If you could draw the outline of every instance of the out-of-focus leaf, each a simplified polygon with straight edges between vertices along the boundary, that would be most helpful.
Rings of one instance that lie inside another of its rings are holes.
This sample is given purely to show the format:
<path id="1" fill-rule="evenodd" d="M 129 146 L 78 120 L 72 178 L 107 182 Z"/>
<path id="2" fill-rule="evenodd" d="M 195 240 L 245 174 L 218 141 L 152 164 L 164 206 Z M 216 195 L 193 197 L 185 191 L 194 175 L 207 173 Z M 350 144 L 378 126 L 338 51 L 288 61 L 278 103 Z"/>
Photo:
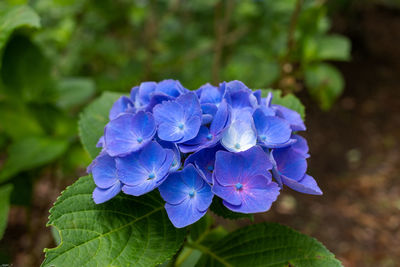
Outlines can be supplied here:
<path id="1" fill-rule="evenodd" d="M 94 94 L 95 90 L 95 86 L 94 81 L 88 78 L 78 77 L 72 78 L 66 78 L 59 81 L 57 85 L 58 96 L 57 99 L 57 105 L 62 108 L 67 109 L 84 103 Z"/>
<path id="2" fill-rule="evenodd" d="M 226 219 L 240 219 L 247 218 L 252 220 L 253 218 L 253 214 L 247 214 L 234 212 L 230 210 L 224 206 L 221 199 L 219 198 L 214 198 L 212 203 L 209 209 L 217 215 Z"/>
<path id="3" fill-rule="evenodd" d="M 0 11 L 0 56 L 2 49 L 6 44 L 9 37 L 14 30 L 18 28 L 23 27 L 40 28 L 40 17 L 36 14 L 34 10 L 27 6 L 14 6 L 16 7 L 6 8 Z"/>
<path id="4" fill-rule="evenodd" d="M 15 36 L 7 45 L 5 49 L 2 61 L 1 76 L 7 94 L 19 97 L 20 100 L 44 102 L 45 101 L 54 98 L 54 90 L 51 84 L 50 63 L 39 48 L 30 40 L 24 36 Z"/>
<path id="5" fill-rule="evenodd" d="M 105 126 L 109 120 L 109 112 L 114 102 L 123 94 L 107 92 L 104 92 L 100 97 L 95 100 L 81 113 L 79 123 L 79 132 L 82 144 L 89 153 L 92 158 L 95 158 L 101 149 L 96 147 L 96 145 L 101 136 L 103 135 Z"/>
<path id="6" fill-rule="evenodd" d="M 346 37 L 338 35 L 327 35 L 322 37 L 316 38 L 308 38 L 305 42 L 303 48 L 303 57 L 306 62 L 319 61 L 328 60 L 332 60 L 345 61 L 350 59 L 350 55 L 351 43 Z"/>
<path id="7" fill-rule="evenodd" d="M 4 164 L 0 170 L 0 182 L 3 182 L 9 179 L 14 175 L 20 172 L 46 164 L 54 160 L 63 154 L 66 150 L 68 146 L 68 141 L 66 140 L 53 139 L 48 137 L 30 137 L 14 143 L 8 148 L 8 155 Z"/>
<path id="8" fill-rule="evenodd" d="M 9 205 L 10 195 L 12 191 L 12 185 L 8 184 L 0 187 L 0 241 L 2 238 L 7 225 L 8 214 L 9 210 Z"/>
<path id="9" fill-rule="evenodd" d="M 321 63 L 308 66 L 305 72 L 305 82 L 308 90 L 311 95 L 318 103 L 323 110 L 328 110 L 340 95 L 342 93 L 344 86 L 344 80 L 340 72 L 334 67 L 328 64 Z"/>
<path id="10" fill-rule="evenodd" d="M 286 266 L 307 267 L 338 267 L 342 266 L 332 253 L 325 248 L 320 242 L 313 238 L 295 231 L 285 226 L 272 223 L 263 223 L 242 228 L 229 234 L 223 239 L 211 246 L 205 246 L 194 244 L 193 247 L 198 249 L 204 254 L 196 266 L 259 266 L 282 267 Z"/>
<path id="11" fill-rule="evenodd" d="M 30 136 L 34 136 L 43 135 L 44 131 L 39 122 L 29 108 L 22 103 L 17 101 L 13 102 L 10 101 L 6 103 L 0 101 L 0 131 L 4 132 L 8 136 L 15 140 L 19 140 Z"/>
<path id="12" fill-rule="evenodd" d="M 48 226 L 56 227 L 60 233 L 62 241 L 58 247 L 50 249 L 45 249 L 46 255 L 42 266 L 94 266 L 98 265 L 105 266 L 155 266 L 162 263 L 171 258 L 182 245 L 185 235 L 185 229 L 179 229 L 174 227 L 169 220 L 164 208 L 164 202 L 156 191 L 140 197 L 131 196 L 120 194 L 110 201 L 99 205 L 95 204 L 92 198 L 92 192 L 95 187 L 92 177 L 87 176 L 81 178 L 71 186 L 64 191 L 50 211 Z"/>
<path id="13" fill-rule="evenodd" d="M 268 89 L 266 89 L 262 91 L 263 96 L 265 97 L 270 92 L 274 93 L 273 94 L 272 104 L 274 104 L 281 105 L 296 111 L 300 114 L 303 120 L 305 119 L 305 108 L 304 106 L 298 98 L 292 94 L 288 94 L 284 96 L 282 96 L 282 91 L 278 90 Z"/>

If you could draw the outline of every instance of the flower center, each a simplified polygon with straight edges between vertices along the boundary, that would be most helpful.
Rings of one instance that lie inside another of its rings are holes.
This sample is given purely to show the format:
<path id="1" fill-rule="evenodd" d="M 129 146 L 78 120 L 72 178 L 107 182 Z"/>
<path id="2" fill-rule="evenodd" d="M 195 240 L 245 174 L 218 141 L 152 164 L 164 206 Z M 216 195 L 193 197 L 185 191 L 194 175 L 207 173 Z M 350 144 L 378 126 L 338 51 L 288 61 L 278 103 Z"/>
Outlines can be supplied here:
<path id="1" fill-rule="evenodd" d="M 243 187 L 243 185 L 242 184 L 238 182 L 235 186 L 236 187 L 236 191 L 237 189 L 238 191 L 242 189 Z"/>
<path id="2" fill-rule="evenodd" d="M 148 180 L 154 179 L 155 178 L 155 174 L 154 173 L 150 173 L 148 176 Z"/>
<path id="3" fill-rule="evenodd" d="M 206 137 L 207 140 L 212 140 L 213 136 L 210 134 L 209 133 Z"/>
<path id="4" fill-rule="evenodd" d="M 266 140 L 266 136 L 265 135 L 261 135 L 260 137 L 262 141 L 265 141 Z"/>
<path id="5" fill-rule="evenodd" d="M 208 165 L 210 166 L 207 166 L 207 170 L 211 172 L 215 169 L 214 168 L 212 165 Z"/>
<path id="6" fill-rule="evenodd" d="M 238 143 L 236 143 L 234 147 L 236 148 L 234 149 L 240 149 L 240 144 Z"/>
<path id="7" fill-rule="evenodd" d="M 195 190 L 192 189 L 189 193 L 189 195 L 192 199 L 195 195 Z"/>
<path id="8" fill-rule="evenodd" d="M 137 140 L 138 143 L 142 143 L 143 142 L 143 138 L 142 137 L 138 137 Z"/>
<path id="9" fill-rule="evenodd" d="M 182 124 L 181 122 L 178 126 L 179 129 L 182 130 L 183 130 L 184 126 L 183 122 Z"/>

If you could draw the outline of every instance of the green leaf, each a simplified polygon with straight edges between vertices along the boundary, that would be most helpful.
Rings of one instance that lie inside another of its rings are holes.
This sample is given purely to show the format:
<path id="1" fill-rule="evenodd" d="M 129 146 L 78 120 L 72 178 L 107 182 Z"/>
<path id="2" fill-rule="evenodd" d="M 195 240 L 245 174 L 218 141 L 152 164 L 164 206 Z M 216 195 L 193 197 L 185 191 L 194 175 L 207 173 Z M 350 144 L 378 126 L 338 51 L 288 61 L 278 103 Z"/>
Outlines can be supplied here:
<path id="1" fill-rule="evenodd" d="M 17 100 L 15 101 L 0 102 L 0 131 L 3 131 L 10 137 L 14 140 L 18 140 L 23 139 L 30 136 L 36 136 L 44 134 L 44 130 L 35 116 L 30 108 Z"/>
<path id="2" fill-rule="evenodd" d="M 81 113 L 79 123 L 79 131 L 82 144 L 89 153 L 92 158 L 95 158 L 101 149 L 96 147 L 96 145 L 101 136 L 103 135 L 105 126 L 109 120 L 108 115 L 111 108 L 113 104 L 122 94 L 109 92 L 104 92 L 100 97 L 95 100 Z"/>
<path id="3" fill-rule="evenodd" d="M 140 197 L 136 197 L 120 194 L 110 201 L 96 206 L 92 199 L 92 192 L 95 187 L 93 180 L 89 175 L 81 178 L 63 192 L 50 211 L 49 226 L 55 226 L 60 232 L 61 242 L 58 247 L 51 249 L 45 249 L 46 255 L 42 266 L 54 266 L 58 267 L 65 266 L 154 266 L 162 263 L 172 257 L 183 243 L 186 229 L 177 229 L 170 223 L 164 208 L 164 203 L 157 192 Z"/>
<path id="4" fill-rule="evenodd" d="M 30 137 L 14 143 L 8 148 L 8 156 L 4 164 L 1 169 L 0 176 L 0 183 L 10 179 L 14 175 L 22 171 L 25 171 L 48 163 L 54 160 L 63 154 L 66 150 L 68 146 L 68 141 L 43 137 Z"/>
<path id="5" fill-rule="evenodd" d="M 50 62 L 44 55 L 39 47 L 34 44 L 27 36 L 14 36 L 5 48 L 2 61 L 1 76 L 4 86 L 5 92 L 9 95 L 16 96 L 25 101 L 31 101 L 44 102 L 53 99 L 55 92 L 54 88 L 51 84 Z"/>
<path id="6" fill-rule="evenodd" d="M 59 81 L 57 85 L 58 96 L 57 101 L 57 105 L 62 108 L 67 109 L 79 105 L 83 104 L 94 94 L 95 90 L 95 84 L 92 80 L 88 78 L 78 77 L 72 78 L 66 78 Z"/>
<path id="7" fill-rule="evenodd" d="M 273 223 L 263 223 L 242 228 L 228 235 L 220 241 L 209 247 L 196 244 L 191 246 L 203 252 L 202 257 L 196 266 L 252 266 L 275 267 L 295 266 L 298 267 L 337 267 L 342 266 L 332 253 L 327 250 L 320 242 L 313 238 L 293 230 L 285 226 Z"/>
<path id="8" fill-rule="evenodd" d="M 328 35 L 318 38 L 311 38 L 307 39 L 303 47 L 304 51 L 304 57 L 307 62 L 313 61 L 334 60 L 342 61 L 346 61 L 350 59 L 351 45 L 350 41 L 346 37 L 338 35 Z"/>
<path id="9" fill-rule="evenodd" d="M 282 96 L 282 90 L 264 89 L 266 90 L 262 90 L 262 94 L 265 98 L 269 92 L 272 92 L 273 94 L 272 104 L 275 104 L 284 106 L 293 110 L 299 113 L 303 119 L 304 121 L 305 117 L 305 108 L 303 104 L 301 102 L 296 96 L 292 94 L 288 94 L 284 96 Z"/>
<path id="10" fill-rule="evenodd" d="M 254 217 L 253 214 L 247 214 L 234 212 L 225 207 L 222 202 L 222 199 L 218 198 L 214 198 L 212 203 L 209 209 L 217 215 L 226 219 L 240 219 L 247 218 L 253 220 Z"/>
<path id="11" fill-rule="evenodd" d="M 0 187 L 0 241 L 2 238 L 7 225 L 10 200 L 10 196 L 12 191 L 13 186 L 9 184 Z"/>
<path id="12" fill-rule="evenodd" d="M 16 7 L 7 8 L 1 11 L 0 12 L 0 52 L 7 42 L 8 39 L 12 32 L 18 28 L 23 27 L 40 28 L 40 19 L 38 15 L 34 11 L 34 10 L 27 6 L 14 6 Z"/>
<path id="13" fill-rule="evenodd" d="M 305 82 L 308 90 L 311 96 L 317 101 L 321 108 L 321 109 L 326 110 L 330 109 L 333 104 L 343 91 L 344 85 L 344 81 L 342 76 L 340 72 L 334 67 L 328 64 L 322 63 L 308 66 L 305 72 Z"/>

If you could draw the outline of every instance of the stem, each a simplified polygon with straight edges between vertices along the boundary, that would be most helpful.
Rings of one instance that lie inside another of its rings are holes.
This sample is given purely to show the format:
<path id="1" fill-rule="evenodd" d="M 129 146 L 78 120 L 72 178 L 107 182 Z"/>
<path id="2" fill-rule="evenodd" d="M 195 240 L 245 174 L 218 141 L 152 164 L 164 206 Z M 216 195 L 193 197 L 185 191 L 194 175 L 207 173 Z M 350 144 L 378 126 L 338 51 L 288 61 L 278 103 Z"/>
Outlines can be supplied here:
<path id="1" fill-rule="evenodd" d="M 211 257 L 223 264 L 224 266 L 229 267 L 233 267 L 233 265 L 232 265 L 211 251 L 206 247 L 200 244 L 196 243 L 187 243 L 187 246 L 198 250 L 202 252 L 203 254 L 207 254 Z"/>

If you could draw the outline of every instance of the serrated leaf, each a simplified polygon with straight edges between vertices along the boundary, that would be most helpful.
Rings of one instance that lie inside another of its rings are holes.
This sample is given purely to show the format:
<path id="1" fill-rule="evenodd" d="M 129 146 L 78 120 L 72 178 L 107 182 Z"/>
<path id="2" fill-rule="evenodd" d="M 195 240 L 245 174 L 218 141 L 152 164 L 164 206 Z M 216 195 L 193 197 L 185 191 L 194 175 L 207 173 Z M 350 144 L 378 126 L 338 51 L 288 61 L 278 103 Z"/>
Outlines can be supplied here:
<path id="1" fill-rule="evenodd" d="M 95 92 L 95 84 L 92 80 L 88 78 L 78 77 L 73 77 L 71 78 L 65 78 L 61 80 L 57 83 L 57 90 L 58 94 L 57 103 L 58 106 L 65 109 L 85 103 Z"/>
<path id="2" fill-rule="evenodd" d="M 63 154 L 66 150 L 68 146 L 68 141 L 43 137 L 30 137 L 14 143 L 9 147 L 6 160 L 0 171 L 0 182 L 3 182 L 9 179 L 14 175 L 20 172 L 46 164 L 54 160 Z"/>
<path id="3" fill-rule="evenodd" d="M 95 186 L 93 180 L 89 175 L 81 178 L 63 192 L 50 211 L 50 215 L 48 225 L 56 227 L 60 231 L 61 242 L 58 247 L 45 250 L 46 254 L 42 267 L 53 266 L 57 267 L 68 266 L 154 266 L 162 263 L 173 256 L 182 244 L 184 239 L 185 230 L 176 228 L 170 223 L 164 208 L 164 203 L 156 191 L 141 197 L 136 197 L 120 194 L 110 201 L 96 206 L 92 199 L 92 192 Z"/>
<path id="4" fill-rule="evenodd" d="M 2 238 L 7 225 L 9 208 L 10 202 L 10 197 L 13 187 L 12 185 L 8 184 L 0 187 L 0 241 Z"/>
<path id="5" fill-rule="evenodd" d="M 109 112 L 114 102 L 123 94 L 108 92 L 104 92 L 100 97 L 95 100 L 81 113 L 79 123 L 79 131 L 82 144 L 89 153 L 92 158 L 95 158 L 101 149 L 95 147 L 100 137 L 103 135 L 105 126 L 109 120 Z"/>
<path id="6" fill-rule="evenodd" d="M 27 6 L 14 6 L 16 7 L 7 8 L 1 11 L 0 12 L 0 55 L 2 49 L 5 45 L 9 37 L 14 30 L 18 28 L 23 27 L 40 28 L 40 17 L 36 14 L 34 10 Z"/>
<path id="7" fill-rule="evenodd" d="M 308 90 L 311 96 L 317 101 L 321 108 L 321 109 L 326 110 L 330 109 L 333 104 L 343 91 L 344 86 L 344 82 L 343 78 L 341 74 L 336 68 L 329 64 L 321 63 L 308 66 L 305 72 L 305 82 Z"/>
<path id="8" fill-rule="evenodd" d="M 303 267 L 338 267 L 342 266 L 332 253 L 327 250 L 320 242 L 313 238 L 293 230 L 285 226 L 273 223 L 263 223 L 242 228 L 228 235 L 224 238 L 210 247 L 195 245 L 193 247 L 198 249 L 204 253 L 202 257 L 196 266 L 245 266 L 282 267 L 290 266 Z"/>
<path id="9" fill-rule="evenodd" d="M 212 203 L 209 209 L 217 215 L 226 219 L 240 219 L 247 218 L 253 220 L 253 214 L 246 214 L 242 213 L 234 212 L 230 210 L 224 206 L 221 199 L 219 198 L 214 198 Z"/>
<path id="10" fill-rule="evenodd" d="M 305 108 L 304 106 L 298 98 L 294 95 L 289 93 L 284 96 L 282 96 L 282 91 L 280 90 L 266 89 L 261 91 L 264 97 L 270 92 L 274 93 L 273 94 L 272 104 L 275 104 L 284 106 L 293 110 L 299 113 L 304 121 L 305 117 Z"/>

